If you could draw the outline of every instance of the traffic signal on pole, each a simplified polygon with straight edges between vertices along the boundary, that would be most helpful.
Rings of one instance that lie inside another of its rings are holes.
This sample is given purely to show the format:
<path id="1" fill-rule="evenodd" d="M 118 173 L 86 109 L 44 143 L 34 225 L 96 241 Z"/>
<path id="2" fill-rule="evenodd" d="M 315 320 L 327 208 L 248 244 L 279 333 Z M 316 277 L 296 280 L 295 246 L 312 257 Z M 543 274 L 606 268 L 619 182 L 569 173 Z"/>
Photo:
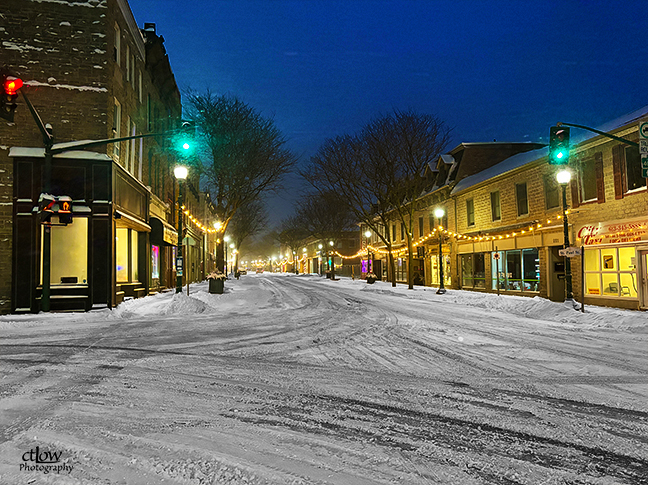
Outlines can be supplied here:
<path id="1" fill-rule="evenodd" d="M 179 146 L 182 153 L 188 153 L 192 151 L 194 147 L 195 129 L 195 123 L 192 121 L 183 121 L 181 125 L 179 141 Z"/>
<path id="2" fill-rule="evenodd" d="M 67 196 L 55 196 L 41 192 L 38 203 L 39 203 L 38 209 L 39 218 L 42 223 L 50 223 L 52 215 L 59 215 L 59 224 L 71 224 L 73 221 L 73 201 L 71 197 Z"/>
<path id="3" fill-rule="evenodd" d="M 568 127 L 558 126 L 552 126 L 550 130 L 549 163 L 556 165 L 563 165 L 568 164 L 570 152 L 570 130 Z"/>
<path id="4" fill-rule="evenodd" d="M 16 108 L 16 100 L 18 95 L 18 91 L 23 87 L 23 81 L 19 78 L 15 77 L 2 72 L 1 80 L 2 82 L 2 90 L 0 102 L 0 117 L 8 121 L 13 122 L 14 120 L 14 112 Z"/>
<path id="5" fill-rule="evenodd" d="M 56 197 L 49 194 L 41 193 L 38 201 L 39 205 L 38 212 L 40 221 L 44 223 L 50 222 L 51 217 L 54 213 L 54 209 L 56 204 Z"/>
<path id="6" fill-rule="evenodd" d="M 73 221 L 73 216 L 72 212 L 73 202 L 71 197 L 67 196 L 57 196 L 58 207 L 59 223 L 66 224 L 71 224 Z"/>

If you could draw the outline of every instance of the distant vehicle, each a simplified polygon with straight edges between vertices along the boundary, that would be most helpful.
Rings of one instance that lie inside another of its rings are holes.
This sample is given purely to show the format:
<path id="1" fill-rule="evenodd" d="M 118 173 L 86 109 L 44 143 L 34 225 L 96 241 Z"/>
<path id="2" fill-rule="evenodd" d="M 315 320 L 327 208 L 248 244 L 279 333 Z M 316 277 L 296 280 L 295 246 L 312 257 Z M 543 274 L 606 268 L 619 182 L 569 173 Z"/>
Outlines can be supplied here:
<path id="1" fill-rule="evenodd" d="M 247 270 L 246 269 L 242 269 L 240 270 L 239 271 L 240 275 L 245 275 L 247 274 Z"/>
<path id="2" fill-rule="evenodd" d="M 259 268 L 259 269 L 256 270 L 256 272 L 257 274 L 265 272 L 264 271 L 264 270 Z"/>

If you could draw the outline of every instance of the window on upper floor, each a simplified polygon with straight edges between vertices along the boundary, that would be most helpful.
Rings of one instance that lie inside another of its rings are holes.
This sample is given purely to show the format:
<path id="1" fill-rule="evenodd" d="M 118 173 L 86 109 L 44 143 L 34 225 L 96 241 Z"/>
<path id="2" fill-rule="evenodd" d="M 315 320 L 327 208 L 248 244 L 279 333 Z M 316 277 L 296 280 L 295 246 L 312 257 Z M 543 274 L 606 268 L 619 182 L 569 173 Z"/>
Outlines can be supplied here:
<path id="1" fill-rule="evenodd" d="M 595 160 L 592 158 L 581 162 L 579 171 L 580 201 L 584 202 L 596 200 L 598 192 L 597 176 L 595 164 Z"/>
<path id="2" fill-rule="evenodd" d="M 143 101 L 143 79 L 141 70 L 138 70 L 138 94 L 139 102 L 142 103 Z"/>
<path id="3" fill-rule="evenodd" d="M 126 71 L 125 73 L 127 82 L 130 82 L 131 78 L 131 60 L 130 47 L 127 43 L 126 48 L 125 58 L 126 66 Z"/>
<path id="4" fill-rule="evenodd" d="M 114 59 L 117 65 L 121 65 L 121 31 L 118 25 L 116 23 L 114 29 L 115 30 L 114 35 L 115 35 L 114 40 Z"/>
<path id="5" fill-rule="evenodd" d="M 130 62 L 131 66 L 131 86 L 134 91 L 135 89 L 135 55 L 131 54 Z"/>
<path id="6" fill-rule="evenodd" d="M 554 175 L 552 174 L 546 174 L 543 178 L 544 191 L 545 203 L 545 208 L 548 210 L 556 208 L 560 206 L 560 188 Z"/>
<path id="7" fill-rule="evenodd" d="M 517 215 L 520 216 L 528 215 L 529 211 L 528 203 L 527 186 L 527 182 L 522 182 L 524 183 L 515 184 L 516 197 L 517 207 Z"/>
<path id="8" fill-rule="evenodd" d="M 631 191 L 637 189 L 647 186 L 647 178 L 642 177 L 641 160 L 640 154 L 637 147 L 627 146 L 624 151 L 625 159 L 625 166 L 627 187 L 627 191 Z"/>
<path id="9" fill-rule="evenodd" d="M 424 235 L 424 219 L 423 217 L 419 217 L 418 221 L 419 233 L 419 238 L 422 238 Z"/>
<path id="10" fill-rule="evenodd" d="M 618 145 L 613 147 L 612 151 L 614 183 L 615 199 L 622 199 L 626 193 L 646 187 L 647 183 L 647 179 L 642 176 L 640 157 L 638 148 L 624 145 Z"/>
<path id="11" fill-rule="evenodd" d="M 403 223 L 400 223 L 400 239 L 403 240 L 405 239 L 405 227 Z"/>
<path id="12" fill-rule="evenodd" d="M 147 126 L 148 132 L 152 132 L 153 128 L 152 126 L 153 122 L 153 114 L 152 110 L 153 110 L 151 95 L 149 93 L 147 96 Z"/>
<path id="13" fill-rule="evenodd" d="M 125 141 L 123 147 L 123 164 L 127 171 L 131 172 L 130 165 L 130 151 L 131 141 Z M 130 116 L 127 116 L 126 121 L 126 131 L 124 136 L 128 136 L 131 123 Z"/>
<path id="14" fill-rule="evenodd" d="M 501 221 L 500 191 L 495 191 L 490 193 L 491 207 L 491 213 L 492 221 Z"/>
<path id="15" fill-rule="evenodd" d="M 129 171 L 134 175 L 136 175 L 136 162 L 135 164 L 136 159 L 135 155 L 136 149 L 136 138 L 127 142 L 130 146 L 129 155 L 129 167 L 130 165 Z M 131 128 L 130 135 L 135 137 L 136 133 L 136 127 L 135 123 L 131 123 Z"/>
<path id="16" fill-rule="evenodd" d="M 475 216 L 474 199 L 467 199 L 466 202 L 467 224 L 469 227 L 475 225 Z"/>
<path id="17" fill-rule="evenodd" d="M 112 127 L 113 134 L 113 138 L 120 138 L 121 116 L 121 105 L 115 97 L 114 101 L 114 105 L 113 128 Z M 121 142 L 113 143 L 113 153 L 116 160 L 119 160 L 120 154 L 120 146 Z"/>

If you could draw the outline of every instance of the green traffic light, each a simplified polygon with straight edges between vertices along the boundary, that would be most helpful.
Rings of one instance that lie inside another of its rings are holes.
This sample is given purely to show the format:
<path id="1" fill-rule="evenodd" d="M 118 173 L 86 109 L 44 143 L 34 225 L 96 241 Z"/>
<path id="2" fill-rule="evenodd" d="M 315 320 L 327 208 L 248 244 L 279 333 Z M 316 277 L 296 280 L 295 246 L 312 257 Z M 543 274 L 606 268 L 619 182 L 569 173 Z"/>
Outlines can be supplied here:
<path id="1" fill-rule="evenodd" d="M 562 159 L 564 155 L 565 154 L 561 151 L 557 153 L 556 156 L 557 159 Z"/>
<path id="2" fill-rule="evenodd" d="M 182 147 L 183 149 L 188 150 L 190 149 L 190 144 L 186 142 L 182 145 Z"/>

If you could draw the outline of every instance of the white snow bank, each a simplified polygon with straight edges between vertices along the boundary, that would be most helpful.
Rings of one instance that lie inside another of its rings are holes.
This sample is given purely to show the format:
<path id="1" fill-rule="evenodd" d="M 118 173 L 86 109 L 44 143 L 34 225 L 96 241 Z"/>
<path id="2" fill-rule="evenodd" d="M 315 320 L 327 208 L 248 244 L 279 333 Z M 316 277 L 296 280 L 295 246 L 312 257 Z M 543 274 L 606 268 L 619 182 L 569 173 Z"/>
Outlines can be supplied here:
<path id="1" fill-rule="evenodd" d="M 388 282 L 377 282 L 371 285 L 362 280 L 353 280 L 346 278 L 342 278 L 338 281 L 322 280 L 323 284 L 333 284 L 358 289 L 364 292 L 375 292 L 413 299 L 456 304 L 458 308 L 462 305 L 481 308 L 489 311 L 498 311 L 526 317 L 543 321 L 549 324 L 574 324 L 582 328 L 606 328 L 622 330 L 648 331 L 648 313 L 644 312 L 588 305 L 585 306 L 585 313 L 566 306 L 563 302 L 554 302 L 538 296 L 528 297 L 509 295 L 500 295 L 475 291 L 449 290 L 443 295 L 437 295 L 435 287 L 424 287 L 416 286 L 413 290 L 409 290 L 406 285 L 400 284 L 394 288 Z"/>

